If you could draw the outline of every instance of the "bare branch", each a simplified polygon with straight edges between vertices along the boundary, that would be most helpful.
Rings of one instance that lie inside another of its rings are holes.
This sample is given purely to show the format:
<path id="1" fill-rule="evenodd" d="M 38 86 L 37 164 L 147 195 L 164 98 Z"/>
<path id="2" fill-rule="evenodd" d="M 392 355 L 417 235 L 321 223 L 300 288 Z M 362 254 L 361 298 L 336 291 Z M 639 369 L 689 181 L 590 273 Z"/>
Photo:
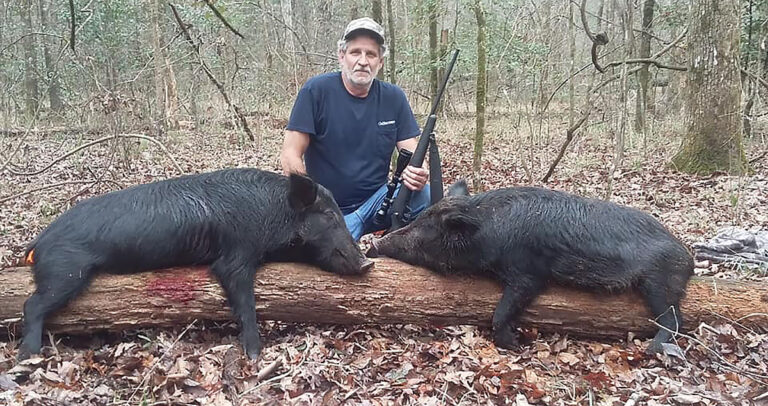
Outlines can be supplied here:
<path id="1" fill-rule="evenodd" d="M 69 0 L 70 18 L 70 46 L 74 54 L 75 52 L 75 13 L 74 0 Z"/>
<path id="2" fill-rule="evenodd" d="M 616 61 L 608 63 L 603 67 L 606 68 L 627 64 L 651 64 L 661 69 L 667 69 L 681 71 L 687 71 L 687 67 L 681 66 L 677 66 L 667 65 L 660 62 L 654 59 L 650 58 L 637 58 L 620 61 Z"/>
<path id="3" fill-rule="evenodd" d="M 95 183 L 99 183 L 92 180 L 76 180 L 72 181 L 67 181 L 55 183 L 32 189 L 21 192 L 4 198 L 0 199 L 0 204 L 4 203 L 22 196 L 44 190 L 66 185 L 74 184 Z"/>
<path id="4" fill-rule="evenodd" d="M 749 164 L 753 164 L 764 158 L 767 154 L 768 156 L 768 150 L 764 150 L 762 153 L 755 157 L 749 160 Z"/>
<path id="5" fill-rule="evenodd" d="M 576 132 L 586 121 L 590 115 L 592 110 L 592 107 L 588 92 L 586 111 L 583 116 L 566 131 L 566 139 L 559 151 L 557 156 L 550 166 L 542 181 L 544 183 L 548 182 L 556 167 L 564 156 L 565 152 L 572 141 Z"/>
<path id="6" fill-rule="evenodd" d="M 257 2 L 252 2 L 250 3 L 258 8 L 264 13 L 270 17 L 275 21 L 279 23 L 286 29 L 297 39 L 302 50 L 305 54 L 309 53 L 309 52 L 303 42 L 301 37 L 297 31 L 292 27 L 287 24 L 283 19 L 279 18 L 270 12 L 270 11 L 263 8 L 262 5 Z"/>
<path id="7" fill-rule="evenodd" d="M 239 107 L 232 102 L 224 88 L 224 86 L 218 81 L 209 67 L 202 57 L 199 51 L 199 47 L 194 41 L 190 35 L 186 25 L 182 20 L 177 10 L 173 4 L 168 3 L 172 11 L 177 23 L 182 31 L 186 40 L 194 50 L 197 56 L 203 70 L 219 91 L 227 104 L 233 111 L 248 137 L 251 141 L 255 141 L 255 138 L 249 127 L 246 119 Z"/>
<path id="8" fill-rule="evenodd" d="M 216 8 L 212 3 L 211 0 L 205 0 L 205 2 L 212 11 L 217 18 L 231 31 L 236 35 L 244 39 L 244 36 L 235 29 L 224 17 Z"/>
<path id="9" fill-rule="evenodd" d="M 651 58 L 655 59 L 669 51 L 669 50 L 682 40 L 687 34 L 688 30 L 687 26 L 677 38 L 670 43 L 661 50 L 652 56 Z"/>
<path id="10" fill-rule="evenodd" d="M 742 67 L 740 67 L 741 72 L 745 74 L 760 84 L 768 89 L 768 82 L 753 73 L 749 72 L 748 70 Z"/>
<path id="11" fill-rule="evenodd" d="M 587 35 L 592 43 L 591 56 L 593 64 L 597 70 L 603 73 L 604 69 L 600 66 L 597 60 L 597 47 L 606 45 L 609 42 L 607 34 L 603 32 L 597 34 L 593 34 L 589 28 L 587 21 L 586 14 L 586 0 L 582 0 L 580 8 L 581 14 L 581 18 L 584 30 Z"/>
<path id="12" fill-rule="evenodd" d="M 56 38 L 63 39 L 63 37 L 59 35 L 41 32 L 29 32 L 31 33 L 24 34 L 19 37 L 1 49 L 0 50 L 0 54 L 4 53 L 5 51 L 13 46 L 25 38 L 29 36 L 48 36 Z"/>
<path id="13" fill-rule="evenodd" d="M 118 134 L 104 137 L 82 145 L 55 159 L 43 168 L 33 172 L 26 173 L 16 172 L 9 169 L 12 174 L 22 176 L 32 176 L 40 174 L 46 171 L 57 163 L 78 152 L 88 147 L 114 139 L 121 138 L 137 138 L 147 140 L 158 146 L 171 160 L 179 172 L 179 173 L 184 174 L 183 170 L 173 156 L 169 152 L 163 144 L 151 137 L 139 134 Z"/>

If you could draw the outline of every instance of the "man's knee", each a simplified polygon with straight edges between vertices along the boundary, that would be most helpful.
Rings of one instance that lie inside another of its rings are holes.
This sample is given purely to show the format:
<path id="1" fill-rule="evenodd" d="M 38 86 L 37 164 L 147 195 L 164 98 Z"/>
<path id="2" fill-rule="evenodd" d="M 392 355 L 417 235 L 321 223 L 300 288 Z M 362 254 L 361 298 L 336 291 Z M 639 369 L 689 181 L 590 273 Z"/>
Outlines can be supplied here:
<path id="1" fill-rule="evenodd" d="M 412 216 L 416 216 L 429 206 L 431 199 L 431 190 L 429 184 L 426 184 L 422 190 L 413 192 L 411 196 L 411 200 L 408 206 L 409 210 L 412 214 Z"/>
<path id="2" fill-rule="evenodd" d="M 354 212 L 344 216 L 344 219 L 348 230 L 352 236 L 355 241 L 357 242 L 363 234 L 364 227 L 364 223 L 356 212 Z"/>

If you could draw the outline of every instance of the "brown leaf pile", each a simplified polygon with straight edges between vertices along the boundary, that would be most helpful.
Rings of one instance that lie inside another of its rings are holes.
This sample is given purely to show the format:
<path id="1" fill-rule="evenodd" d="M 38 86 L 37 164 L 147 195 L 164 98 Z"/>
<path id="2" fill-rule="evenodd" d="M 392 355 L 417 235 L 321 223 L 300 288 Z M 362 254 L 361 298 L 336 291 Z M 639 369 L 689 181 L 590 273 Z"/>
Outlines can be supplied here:
<path id="1" fill-rule="evenodd" d="M 516 351 L 498 350 L 491 344 L 489 330 L 467 326 L 435 328 L 406 325 L 384 326 L 323 326 L 262 323 L 266 348 L 258 363 L 244 360 L 232 325 L 198 324 L 175 330 L 143 330 L 110 335 L 62 337 L 40 357 L 17 364 L 14 360 L 17 341 L 0 342 L 0 404 L 20 405 L 101 404 L 233 404 L 490 405 L 501 404 L 594 405 L 747 405 L 768 403 L 768 337 L 764 331 L 751 331 L 727 321 L 721 325 L 688 326 L 690 335 L 678 337 L 679 349 L 671 347 L 664 356 L 649 357 L 640 351 L 640 341 L 630 337 L 620 342 L 595 342 L 525 331 L 529 342 Z M 33 171 L 87 141 L 74 135 L 30 135 L 0 178 L 0 198 L 62 182 L 71 182 L 11 199 L 0 205 L 0 263 L 3 267 L 21 265 L 25 245 L 56 216 L 81 199 L 118 188 L 177 175 L 170 159 L 153 145 L 137 140 L 120 140 L 87 148 L 38 175 L 25 176 L 12 173 Z M 657 138 L 645 150 L 629 148 L 622 166 L 613 174 L 611 200 L 651 212 L 688 244 L 711 237 L 718 228 L 729 224 L 768 230 L 768 169 L 758 160 L 753 176 L 733 177 L 724 174 L 702 177 L 681 174 L 665 167 L 677 141 Z M 262 135 L 261 150 L 236 142 L 237 134 L 183 133 L 161 140 L 188 174 L 228 167 L 278 168 L 279 129 L 264 124 L 256 131 Z M 537 184 L 558 150 L 559 137 L 547 142 L 523 135 L 511 135 L 502 120 L 490 118 L 482 171 L 482 189 L 525 184 Z M 603 199 L 608 188 L 612 148 L 610 139 L 589 132 L 576 140 L 546 187 Z M 439 140 L 446 185 L 462 177 L 471 181 L 472 120 L 442 120 L 439 127 L 451 130 Z M 696 272 L 723 277 L 763 279 L 767 274 L 702 263 Z M 2 140 L 4 151 L 13 150 L 23 136 L 10 136 Z"/>
<path id="2" fill-rule="evenodd" d="M 233 329 L 190 328 L 182 332 L 164 330 L 124 337 L 123 341 L 86 349 L 73 349 L 61 344 L 44 357 L 27 360 L 0 374 L 0 399 L 12 404 L 106 404 L 120 400 L 133 404 L 326 404 L 427 405 L 436 404 L 588 404 L 623 405 L 633 399 L 641 404 L 742 405 L 755 404 L 768 393 L 768 336 L 735 329 L 732 325 L 702 326 L 692 336 L 678 339 L 682 351 L 673 355 L 646 356 L 637 340 L 609 343 L 579 341 L 556 335 L 542 337 L 516 351 L 495 349 L 486 330 L 464 325 L 433 330 L 409 325 L 359 328 L 335 326 L 288 326 L 265 322 L 268 345 L 258 362 L 244 361 L 235 336 L 222 334 Z M 12 344 L 1 343 L 0 364 L 4 369 L 12 364 Z"/>

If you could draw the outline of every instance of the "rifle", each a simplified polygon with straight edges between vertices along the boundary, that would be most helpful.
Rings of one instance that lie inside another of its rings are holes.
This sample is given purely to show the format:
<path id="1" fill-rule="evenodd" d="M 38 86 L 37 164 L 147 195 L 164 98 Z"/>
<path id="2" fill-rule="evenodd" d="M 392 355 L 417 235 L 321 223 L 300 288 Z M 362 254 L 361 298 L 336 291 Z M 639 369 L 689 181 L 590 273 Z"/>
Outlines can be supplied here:
<path id="1" fill-rule="evenodd" d="M 393 196 L 396 190 L 397 185 L 401 182 L 401 176 L 403 171 L 408 164 L 412 156 L 412 152 L 404 148 L 399 150 L 395 171 L 390 181 L 387 185 L 387 193 L 381 206 L 377 212 L 373 220 L 374 224 L 377 228 L 383 228 L 388 213 L 393 201 Z"/>
<path id="2" fill-rule="evenodd" d="M 430 174 L 431 204 L 435 203 L 442 198 L 442 177 L 440 172 L 439 159 L 439 155 L 435 138 L 434 130 L 436 122 L 436 112 L 459 52 L 459 49 L 455 50 L 435 99 L 419 140 L 416 148 L 410 160 L 409 165 L 417 167 L 421 167 L 429 146 L 430 152 Z M 392 205 L 391 222 L 390 232 L 397 230 L 407 224 L 407 220 L 404 212 L 406 205 L 410 200 L 412 191 L 405 187 L 401 187 L 399 192 Z"/>

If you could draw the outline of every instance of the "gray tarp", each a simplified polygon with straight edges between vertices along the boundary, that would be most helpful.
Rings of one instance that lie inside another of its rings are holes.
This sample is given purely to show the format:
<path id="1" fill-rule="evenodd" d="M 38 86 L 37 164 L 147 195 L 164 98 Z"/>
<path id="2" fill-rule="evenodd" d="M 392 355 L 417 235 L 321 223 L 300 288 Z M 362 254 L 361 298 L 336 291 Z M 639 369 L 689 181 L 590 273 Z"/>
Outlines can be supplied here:
<path id="1" fill-rule="evenodd" d="M 695 257 L 697 261 L 709 260 L 715 263 L 724 263 L 754 267 L 768 267 L 768 231 L 764 230 L 756 231 L 749 231 L 742 228 L 732 226 L 719 229 L 715 237 L 708 241 L 696 243 L 692 245 L 695 253 Z"/>

